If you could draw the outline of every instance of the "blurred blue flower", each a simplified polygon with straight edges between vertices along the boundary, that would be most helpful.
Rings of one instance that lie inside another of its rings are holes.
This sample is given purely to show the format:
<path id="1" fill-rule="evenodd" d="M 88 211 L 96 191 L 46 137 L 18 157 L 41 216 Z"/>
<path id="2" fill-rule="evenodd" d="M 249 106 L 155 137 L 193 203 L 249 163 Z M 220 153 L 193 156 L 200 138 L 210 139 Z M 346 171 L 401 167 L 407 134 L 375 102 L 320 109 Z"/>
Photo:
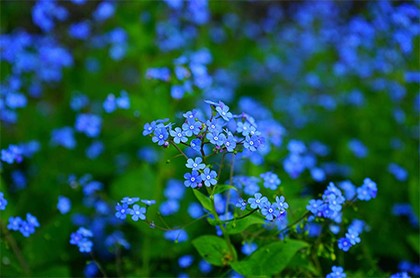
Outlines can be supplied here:
<path id="1" fill-rule="evenodd" d="M 61 214 L 65 214 L 69 212 L 71 208 L 71 203 L 70 199 L 64 196 L 59 196 L 58 199 L 57 208 L 60 212 Z"/>

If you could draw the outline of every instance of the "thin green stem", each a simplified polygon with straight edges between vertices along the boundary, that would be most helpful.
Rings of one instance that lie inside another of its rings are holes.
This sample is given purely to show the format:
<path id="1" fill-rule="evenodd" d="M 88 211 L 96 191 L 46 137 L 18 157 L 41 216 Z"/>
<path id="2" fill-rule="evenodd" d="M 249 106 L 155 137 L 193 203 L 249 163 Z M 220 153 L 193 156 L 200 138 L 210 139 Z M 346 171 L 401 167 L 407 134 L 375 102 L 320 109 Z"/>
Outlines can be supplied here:
<path id="1" fill-rule="evenodd" d="M 8 243 L 16 257 L 23 271 L 23 272 L 26 276 L 30 276 L 31 271 L 29 265 L 23 255 L 14 238 L 6 229 L 2 222 L 1 224 L 0 222 L 1 230 L 7 243 Z"/>
<path id="2" fill-rule="evenodd" d="M 188 156 L 176 145 L 173 141 L 169 141 L 171 145 L 175 147 L 178 151 L 178 153 L 179 151 L 181 155 L 182 154 L 188 161 Z"/>

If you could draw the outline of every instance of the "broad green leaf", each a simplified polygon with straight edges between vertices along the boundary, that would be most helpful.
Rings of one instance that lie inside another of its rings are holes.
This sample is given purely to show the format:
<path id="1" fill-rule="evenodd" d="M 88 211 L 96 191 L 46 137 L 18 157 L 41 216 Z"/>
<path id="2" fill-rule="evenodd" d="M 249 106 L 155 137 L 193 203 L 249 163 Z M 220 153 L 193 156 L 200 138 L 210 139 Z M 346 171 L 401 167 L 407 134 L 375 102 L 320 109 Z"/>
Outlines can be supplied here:
<path id="1" fill-rule="evenodd" d="M 417 253 L 418 254 L 420 254 L 420 239 L 418 234 L 412 234 L 408 236 L 407 235 L 407 240 L 410 245 Z"/>
<path id="2" fill-rule="evenodd" d="M 290 261 L 288 265 L 289 268 L 294 269 L 301 272 L 307 272 L 307 277 L 314 276 L 318 277 L 321 276 L 307 256 L 305 254 L 297 253 L 295 255 Z"/>
<path id="3" fill-rule="evenodd" d="M 214 193 L 215 194 L 223 193 L 224 192 L 231 189 L 237 191 L 237 188 L 231 185 L 216 185 Z"/>
<path id="4" fill-rule="evenodd" d="M 217 266 L 221 266 L 228 265 L 230 261 L 234 258 L 230 255 L 229 248 L 227 244 L 223 239 L 216 236 L 209 235 L 205 235 L 197 238 L 192 241 L 194 246 L 202 257 L 209 263 Z M 236 253 L 232 255 L 236 258 Z"/>
<path id="5" fill-rule="evenodd" d="M 256 224 L 260 224 L 260 225 L 264 224 L 264 220 L 254 215 L 250 215 L 242 219 L 237 220 L 233 220 L 227 223 L 226 225 L 226 229 L 229 234 L 236 234 L 241 232 L 248 228 L 250 226 Z"/>
<path id="6" fill-rule="evenodd" d="M 193 190 L 194 194 L 203 207 L 210 212 L 214 214 L 214 208 L 212 202 L 209 197 L 206 196 L 198 190 Z"/>
<path id="7" fill-rule="evenodd" d="M 309 245 L 305 242 L 294 240 L 289 240 L 284 242 L 277 242 L 266 245 L 260 248 L 247 259 L 242 261 L 235 262 L 231 264 L 232 268 L 239 273 L 248 276 L 253 276 L 272 275 L 280 273 L 283 269 L 287 267 L 290 261 L 299 250 Z"/>

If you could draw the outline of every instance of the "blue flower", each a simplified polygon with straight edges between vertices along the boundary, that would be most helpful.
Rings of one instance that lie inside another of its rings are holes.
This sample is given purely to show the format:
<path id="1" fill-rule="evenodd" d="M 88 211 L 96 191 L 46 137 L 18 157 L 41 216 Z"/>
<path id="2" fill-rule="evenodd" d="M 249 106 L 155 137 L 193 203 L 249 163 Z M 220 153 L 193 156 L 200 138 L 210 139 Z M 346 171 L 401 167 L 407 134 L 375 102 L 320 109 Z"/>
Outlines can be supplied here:
<path id="1" fill-rule="evenodd" d="M 68 149 L 73 149 L 76 145 L 76 141 L 74 137 L 73 130 L 71 127 L 64 127 L 62 128 L 53 130 L 52 133 L 51 137 L 51 141 L 53 145 L 59 145 L 64 147 Z"/>
<path id="2" fill-rule="evenodd" d="M 276 196 L 275 200 L 277 201 L 274 204 L 277 209 L 281 215 L 283 213 L 289 208 L 289 206 L 287 202 L 285 202 L 285 197 L 283 196 L 279 196 L 281 197 Z"/>
<path id="3" fill-rule="evenodd" d="M 4 197 L 4 196 L 3 192 L 0 192 L 0 210 L 5 210 L 8 202 Z"/>
<path id="4" fill-rule="evenodd" d="M 127 203 L 125 204 L 129 205 L 133 204 L 139 201 L 141 199 L 137 197 L 124 197 L 121 201 L 121 203 Z"/>
<path id="5" fill-rule="evenodd" d="M 149 200 L 143 199 L 140 201 L 146 205 L 146 206 L 150 206 L 155 204 L 157 202 L 154 200 Z"/>
<path id="6" fill-rule="evenodd" d="M 248 204 L 249 202 L 250 206 L 252 209 L 256 209 L 257 207 L 260 209 L 262 209 L 268 201 L 268 198 L 264 196 L 264 198 L 261 193 L 255 193 L 254 197 L 256 198 L 250 197 L 248 200 Z"/>
<path id="7" fill-rule="evenodd" d="M 20 163 L 23 159 L 23 151 L 21 147 L 14 145 L 9 145 L 7 149 L 5 149 L 1 150 L 1 160 L 9 164 L 13 164 L 15 162 Z"/>
<path id="8" fill-rule="evenodd" d="M 345 236 L 346 236 L 347 240 L 348 238 L 350 242 L 353 246 L 354 245 L 358 243 L 360 243 L 361 239 L 360 240 L 359 233 L 357 231 L 350 228 L 349 227 L 348 231 Z"/>
<path id="9" fill-rule="evenodd" d="M 249 150 L 253 152 L 254 151 L 256 151 L 260 144 L 258 136 L 254 135 L 250 137 L 248 136 L 245 137 L 244 147 Z"/>
<path id="10" fill-rule="evenodd" d="M 188 210 L 189 215 L 193 218 L 196 219 L 202 216 L 204 213 L 202 206 L 198 203 L 196 202 L 194 202 L 189 205 Z"/>
<path id="11" fill-rule="evenodd" d="M 247 242 L 243 244 L 241 249 L 242 253 L 249 256 L 250 255 L 255 251 L 257 250 L 258 246 L 256 243 L 251 242 Z"/>
<path id="12" fill-rule="evenodd" d="M 366 157 L 368 152 L 368 150 L 366 146 L 359 140 L 355 139 L 352 139 L 348 144 L 349 147 L 356 157 L 361 158 Z"/>
<path id="13" fill-rule="evenodd" d="M 243 136 L 248 136 L 250 131 L 251 125 L 247 122 L 238 122 L 237 125 L 236 131 L 242 133 Z"/>
<path id="14" fill-rule="evenodd" d="M 201 175 L 201 176 L 202 181 L 204 181 L 205 186 L 210 187 L 211 185 L 215 185 L 217 183 L 216 176 L 217 178 L 217 173 L 213 170 L 211 170 L 207 167 L 206 167 Z"/>
<path id="15" fill-rule="evenodd" d="M 276 190 L 278 186 L 281 182 L 277 175 L 271 172 L 267 172 L 260 175 L 262 177 L 264 181 L 264 187 L 268 188 L 272 190 Z"/>
<path id="16" fill-rule="evenodd" d="M 78 247 L 80 252 L 84 253 L 88 253 L 92 251 L 93 243 L 89 238 L 93 236 L 93 233 L 89 230 L 85 228 L 81 227 L 78 230 L 70 235 L 70 244 L 79 246 Z"/>
<path id="17" fill-rule="evenodd" d="M 188 240 L 188 234 L 182 229 L 178 229 L 176 230 L 172 230 L 165 232 L 164 237 L 169 240 L 171 241 L 178 242 L 183 242 Z"/>
<path id="18" fill-rule="evenodd" d="M 149 68 L 146 73 L 146 77 L 150 79 L 156 79 L 164 81 L 166 81 L 166 82 L 170 80 L 170 70 L 167 68 Z"/>
<path id="19" fill-rule="evenodd" d="M 240 210 L 245 210 L 247 205 L 247 203 L 244 199 L 240 198 L 237 202 L 235 206 L 238 208 L 242 209 Z"/>
<path id="20" fill-rule="evenodd" d="M 54 1 L 37 1 L 32 10 L 32 18 L 33 22 L 45 32 L 51 32 L 55 25 L 54 20 L 55 19 L 62 21 L 67 18 L 68 14 L 67 10 L 62 7 L 58 6 Z"/>
<path id="21" fill-rule="evenodd" d="M 338 245 L 339 249 L 340 249 L 346 252 L 349 250 L 352 245 L 350 240 L 348 238 L 344 237 L 345 238 L 340 238 L 338 241 Z"/>
<path id="22" fill-rule="evenodd" d="M 200 157 L 196 157 L 194 160 L 190 158 L 190 159 L 187 160 L 186 167 L 191 169 L 194 170 L 198 171 L 203 169 L 207 166 L 203 163 L 200 162 L 202 162 L 202 158 Z"/>
<path id="23" fill-rule="evenodd" d="M 185 179 L 184 184 L 187 187 L 196 188 L 200 184 L 202 180 L 198 171 L 194 170 L 193 169 L 192 173 L 186 173 L 184 176 Z"/>
<path id="24" fill-rule="evenodd" d="M 24 237 L 28 237 L 33 233 L 35 232 L 35 227 L 26 221 L 22 221 L 20 225 L 19 230 Z"/>
<path id="25" fill-rule="evenodd" d="M 187 137 L 191 137 L 194 133 L 194 135 L 198 135 L 200 131 L 201 123 L 196 121 L 188 121 L 182 125 L 182 129 L 184 130 L 185 134 Z"/>
<path id="26" fill-rule="evenodd" d="M 150 123 L 147 123 L 144 125 L 143 136 L 146 136 L 153 133 L 155 130 L 157 126 L 156 127 L 156 122 L 154 121 Z"/>
<path id="27" fill-rule="evenodd" d="M 178 263 L 181 268 L 188 268 L 193 263 L 194 259 L 195 258 L 191 255 L 185 255 L 183 256 L 178 259 Z"/>
<path id="28" fill-rule="evenodd" d="M 122 90 L 120 93 L 120 95 L 116 100 L 117 107 L 121 109 L 129 109 L 130 107 L 130 100 L 126 91 Z"/>
<path id="29" fill-rule="evenodd" d="M 210 140 L 211 143 L 217 146 L 221 146 L 225 143 L 226 139 L 226 136 L 222 133 L 214 132 L 212 133 L 208 133 L 206 136 L 207 139 Z"/>
<path id="30" fill-rule="evenodd" d="M 367 201 L 371 199 L 376 197 L 377 191 L 377 187 L 375 182 L 368 178 L 367 177 L 364 181 L 363 185 L 361 187 L 357 188 L 357 196 L 359 200 L 362 200 Z"/>
<path id="31" fill-rule="evenodd" d="M 276 216 L 275 214 L 277 206 L 275 205 L 273 205 L 268 201 L 264 203 L 264 205 L 261 209 L 261 213 L 264 217 L 265 215 L 266 220 L 272 221 L 275 217 Z"/>
<path id="32" fill-rule="evenodd" d="M 73 38 L 83 40 L 87 39 L 89 37 L 91 29 L 91 27 L 88 21 L 84 21 L 80 22 L 71 24 L 68 31 L 70 36 Z"/>
<path id="33" fill-rule="evenodd" d="M 173 138 L 174 136 L 174 141 L 177 145 L 178 144 L 181 142 L 186 143 L 188 139 L 185 135 L 183 130 L 181 128 L 177 127 L 176 126 L 175 130 L 170 130 L 170 134 Z"/>
<path id="34" fill-rule="evenodd" d="M 15 217 L 11 217 L 8 219 L 8 223 L 7 228 L 10 230 L 18 231 L 23 221 L 19 216 Z"/>
<path id="35" fill-rule="evenodd" d="M 193 139 L 190 143 L 191 148 L 198 152 L 202 151 L 201 150 L 201 140 L 197 138 L 198 139 Z"/>
<path id="36" fill-rule="evenodd" d="M 225 122 L 219 118 L 214 118 L 210 121 L 211 120 L 206 121 L 207 131 L 210 133 L 214 133 L 212 132 L 219 133 L 222 131 L 222 130 L 225 124 Z"/>
<path id="37" fill-rule="evenodd" d="M 100 3 L 97 7 L 93 14 L 93 18 L 97 21 L 101 22 L 106 20 L 114 15 L 114 11 L 115 9 L 114 5 L 109 2 L 105 2 Z"/>
<path id="38" fill-rule="evenodd" d="M 199 268 L 201 272 L 205 274 L 209 273 L 212 269 L 212 265 L 205 261 L 206 260 L 201 260 L 198 265 Z"/>
<path id="39" fill-rule="evenodd" d="M 159 128 L 157 128 L 154 132 L 154 137 L 153 135 L 152 140 L 154 143 L 158 143 L 159 146 L 164 145 L 165 142 L 168 138 L 168 133 L 166 129 L 167 128 L 161 127 Z"/>
<path id="40" fill-rule="evenodd" d="M 185 185 L 184 187 L 182 181 L 173 179 L 170 179 L 168 182 L 164 191 L 164 196 L 169 199 L 175 199 L 177 200 L 182 198 L 185 192 Z"/>
<path id="41" fill-rule="evenodd" d="M 145 214 L 146 212 L 146 208 L 142 207 L 138 206 L 140 205 L 135 204 L 132 209 L 128 209 L 128 213 L 132 215 L 132 220 L 137 221 L 139 220 L 137 219 L 145 220 L 146 218 Z"/>
<path id="42" fill-rule="evenodd" d="M 179 207 L 180 207 L 178 200 L 174 199 L 169 199 L 168 201 L 162 202 L 159 208 L 160 211 L 162 215 L 167 216 L 175 213 L 179 211 Z"/>
<path id="43" fill-rule="evenodd" d="M 236 140 L 232 133 L 230 132 L 228 132 L 228 135 L 226 140 L 224 144 L 226 148 L 227 151 L 229 152 L 233 152 L 236 147 Z"/>
<path id="44" fill-rule="evenodd" d="M 115 216 L 120 219 L 124 220 L 125 219 L 128 212 L 128 204 L 126 203 L 122 203 L 122 205 L 118 203 L 117 204 L 115 208 L 116 210 Z"/>
<path id="45" fill-rule="evenodd" d="M 103 103 L 103 107 L 106 113 L 111 113 L 116 110 L 117 107 L 115 95 L 113 94 L 109 94 L 106 98 L 104 102 Z"/>
<path id="46" fill-rule="evenodd" d="M 312 199 L 311 201 L 310 199 L 308 206 L 307 204 L 306 209 L 310 211 L 312 214 L 317 215 L 321 212 L 323 208 L 324 202 L 321 200 Z"/>
<path id="47" fill-rule="evenodd" d="M 221 101 L 218 106 L 217 105 L 216 110 L 221 117 L 226 121 L 229 121 L 232 117 L 233 116 L 231 112 L 229 112 L 229 107 L 223 103 Z"/>
<path id="48" fill-rule="evenodd" d="M 85 151 L 86 157 L 88 157 L 90 159 L 94 159 L 96 158 L 103 152 L 104 148 L 104 144 L 100 141 L 95 141 L 87 147 Z"/>
<path id="49" fill-rule="evenodd" d="M 102 120 L 99 116 L 92 114 L 79 114 L 76 120 L 75 127 L 77 131 L 85 134 L 89 137 L 97 137 L 99 134 L 101 130 Z"/>
<path id="50" fill-rule="evenodd" d="M 175 99 L 182 99 L 185 93 L 185 88 L 183 86 L 179 85 L 174 85 L 171 87 L 170 94 L 171 92 L 171 97 Z"/>
<path id="51" fill-rule="evenodd" d="M 57 208 L 60 212 L 61 214 L 65 214 L 69 212 L 71 208 L 71 202 L 69 198 L 63 196 L 59 196 L 58 199 Z"/>
<path id="52" fill-rule="evenodd" d="M 334 266 L 332 268 L 332 272 L 326 275 L 326 278 L 345 278 L 346 276 L 342 267 Z"/>
<path id="53" fill-rule="evenodd" d="M 396 273 L 391 275 L 390 278 L 411 278 L 411 276 L 406 272 L 399 272 L 401 273 Z"/>

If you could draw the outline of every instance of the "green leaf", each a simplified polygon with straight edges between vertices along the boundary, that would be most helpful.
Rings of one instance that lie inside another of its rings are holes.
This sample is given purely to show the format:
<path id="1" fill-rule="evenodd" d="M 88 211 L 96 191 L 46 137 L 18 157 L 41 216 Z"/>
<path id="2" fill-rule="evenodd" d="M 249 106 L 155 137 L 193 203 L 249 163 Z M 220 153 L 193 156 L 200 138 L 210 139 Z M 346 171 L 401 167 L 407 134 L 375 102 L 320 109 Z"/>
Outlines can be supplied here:
<path id="1" fill-rule="evenodd" d="M 309 245 L 305 242 L 294 240 L 290 240 L 283 242 L 277 242 L 266 245 L 260 248 L 247 259 L 245 260 L 232 263 L 232 268 L 239 273 L 248 276 L 253 276 L 272 275 L 280 273 L 283 269 L 287 267 L 290 261 L 299 250 Z"/>
<path id="2" fill-rule="evenodd" d="M 218 266 L 224 266 L 228 264 L 233 259 L 229 252 L 229 248 L 227 244 L 223 239 L 216 236 L 209 235 L 205 235 L 197 238 L 192 241 L 192 243 L 197 250 L 200 255 L 209 263 Z M 236 257 L 236 253 L 232 256 Z"/>
<path id="3" fill-rule="evenodd" d="M 420 239 L 418 234 L 412 234 L 408 236 L 407 235 L 407 240 L 410 245 L 417 253 L 418 254 L 420 254 Z"/>
<path id="4" fill-rule="evenodd" d="M 253 215 L 250 215 L 246 217 L 238 220 L 234 220 L 227 223 L 226 225 L 226 229 L 229 234 L 236 234 L 241 232 L 248 228 L 250 226 L 256 224 L 264 224 L 264 220 L 263 219 Z"/>
<path id="5" fill-rule="evenodd" d="M 231 189 L 237 191 L 237 188 L 231 185 L 216 185 L 214 193 L 215 194 L 223 193 L 224 192 Z"/>
<path id="6" fill-rule="evenodd" d="M 194 194 L 203 207 L 207 210 L 213 214 L 215 214 L 214 209 L 212 202 L 209 197 L 206 196 L 198 190 L 193 190 Z"/>

